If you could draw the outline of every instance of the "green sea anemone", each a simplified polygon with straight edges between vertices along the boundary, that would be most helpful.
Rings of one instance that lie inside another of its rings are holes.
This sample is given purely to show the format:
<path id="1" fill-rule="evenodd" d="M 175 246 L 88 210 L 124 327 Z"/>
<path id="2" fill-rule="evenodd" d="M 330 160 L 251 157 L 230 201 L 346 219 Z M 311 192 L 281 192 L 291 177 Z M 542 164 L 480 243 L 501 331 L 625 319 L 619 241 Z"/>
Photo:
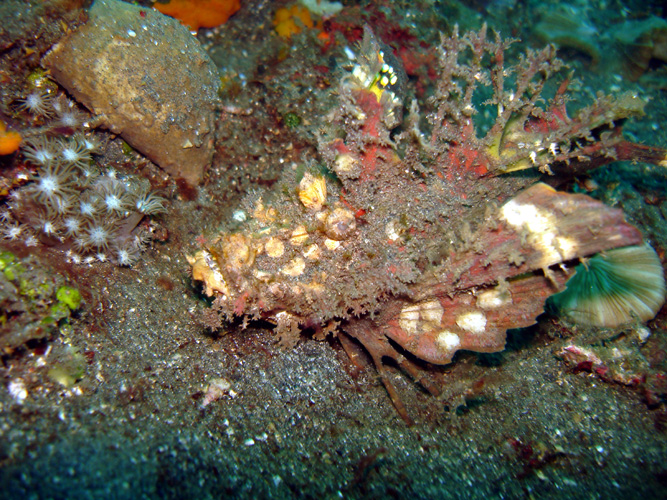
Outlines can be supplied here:
<path id="1" fill-rule="evenodd" d="M 662 265 L 655 251 L 648 245 L 642 245 L 615 249 L 598 254 L 577 266 L 564 291 L 554 295 L 549 300 L 549 307 L 578 324 L 596 326 L 613 327 L 636 320 L 647 321 L 653 318 L 665 301 L 665 282 Z"/>

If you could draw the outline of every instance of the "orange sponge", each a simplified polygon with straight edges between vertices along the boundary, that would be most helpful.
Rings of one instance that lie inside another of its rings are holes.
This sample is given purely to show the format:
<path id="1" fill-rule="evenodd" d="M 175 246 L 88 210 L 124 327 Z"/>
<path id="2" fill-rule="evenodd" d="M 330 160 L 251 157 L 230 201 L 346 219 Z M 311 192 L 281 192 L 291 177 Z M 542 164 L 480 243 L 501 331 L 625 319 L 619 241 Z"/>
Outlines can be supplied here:
<path id="1" fill-rule="evenodd" d="M 20 134 L 14 131 L 7 131 L 6 126 L 4 122 L 0 121 L 0 155 L 7 155 L 13 153 L 17 151 L 22 141 L 22 138 Z"/>
<path id="2" fill-rule="evenodd" d="M 276 31 L 282 38 L 290 38 L 293 34 L 301 33 L 301 27 L 294 20 L 298 18 L 304 26 L 310 28 L 314 27 L 314 23 L 311 17 L 310 11 L 304 7 L 294 5 L 289 9 L 284 7 L 277 10 L 273 22 Z"/>
<path id="3" fill-rule="evenodd" d="M 155 3 L 153 7 L 164 14 L 180 20 L 182 24 L 190 27 L 194 32 L 201 28 L 210 28 L 218 26 L 225 23 L 229 18 L 232 15 L 240 9 L 240 0 L 170 0 L 170 3 Z"/>

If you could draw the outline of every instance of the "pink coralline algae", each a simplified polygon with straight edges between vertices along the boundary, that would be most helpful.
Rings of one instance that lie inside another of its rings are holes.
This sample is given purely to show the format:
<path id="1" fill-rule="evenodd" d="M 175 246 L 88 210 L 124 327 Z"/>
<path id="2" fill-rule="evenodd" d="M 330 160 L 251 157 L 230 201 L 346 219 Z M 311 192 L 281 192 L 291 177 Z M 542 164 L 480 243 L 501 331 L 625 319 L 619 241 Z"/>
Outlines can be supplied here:
<path id="1" fill-rule="evenodd" d="M 505 64 L 504 55 L 511 42 L 487 35 L 487 30 L 443 38 L 438 53 L 438 78 L 425 120 L 414 102 L 403 117 L 406 78 L 394 54 L 366 28 L 354 69 L 339 81 L 339 103 L 323 126 L 318 148 L 323 165 L 310 165 L 285 173 L 277 188 L 263 196 L 249 195 L 225 229 L 190 259 L 194 279 L 203 282 L 204 292 L 216 299 L 204 318 L 212 328 L 239 316 L 273 321 L 282 343 L 289 343 L 301 329 L 314 329 L 316 337 L 336 333 L 353 360 L 361 345 L 371 356 L 399 414 L 407 422 L 412 421 L 391 382 L 385 362 L 390 359 L 436 396 L 441 390 L 428 371 L 405 356 L 405 351 L 429 363 L 448 364 L 457 351 L 495 352 L 504 349 L 506 329 L 533 325 L 548 297 L 562 289 L 569 277 L 568 265 L 603 250 L 643 244 L 642 233 L 626 222 L 622 213 L 586 196 L 556 191 L 553 186 L 576 174 L 617 159 L 664 162 L 665 152 L 625 142 L 619 127 L 624 119 L 642 114 L 643 103 L 633 95 L 603 96 L 571 117 L 566 110 L 567 81 L 553 90 L 547 99 L 551 76 L 563 68 L 552 47 L 525 53 L 513 67 Z M 485 124 L 481 109 L 493 110 Z"/>

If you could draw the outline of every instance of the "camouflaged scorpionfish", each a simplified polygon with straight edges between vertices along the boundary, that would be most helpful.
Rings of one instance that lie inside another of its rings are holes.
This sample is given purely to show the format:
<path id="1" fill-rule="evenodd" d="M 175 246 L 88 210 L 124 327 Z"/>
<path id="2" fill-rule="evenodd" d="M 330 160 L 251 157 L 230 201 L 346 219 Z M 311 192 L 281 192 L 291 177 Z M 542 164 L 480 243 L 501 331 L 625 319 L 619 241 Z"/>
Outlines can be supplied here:
<path id="1" fill-rule="evenodd" d="M 487 37 L 486 30 L 443 39 L 438 54 L 440 76 L 431 99 L 427 133 L 422 133 L 415 103 L 404 121 L 402 112 L 406 78 L 394 54 L 366 28 L 355 67 L 339 81 L 339 106 L 331 112 L 328 128 L 317 148 L 327 169 L 308 167 L 299 174 L 287 171 L 278 187 L 262 196 L 248 196 L 243 203 L 241 221 L 234 221 L 205 248 L 189 258 L 194 279 L 202 282 L 206 294 L 215 298 L 213 308 L 224 321 L 240 315 L 273 321 L 281 338 L 304 327 L 338 334 L 350 354 L 354 338 L 370 353 L 396 408 L 406 422 L 411 421 L 389 378 L 382 359 L 391 358 L 435 395 L 440 391 L 423 370 L 398 352 L 402 348 L 428 363 L 447 364 L 458 350 L 492 352 L 504 349 L 506 329 L 533 325 L 548 297 L 562 289 L 568 277 L 566 264 L 607 249 L 642 244 L 642 234 L 625 221 L 622 213 L 584 195 L 562 193 L 539 181 L 541 176 L 552 182 L 613 160 L 639 156 L 646 161 L 662 161 L 664 152 L 631 144 L 622 139 L 618 125 L 624 118 L 641 113 L 643 104 L 635 96 L 602 97 L 571 119 L 565 109 L 565 83 L 543 107 L 536 105 L 550 76 L 563 67 L 551 48 L 526 53 L 514 68 L 503 67 L 503 52 L 511 42 Z M 496 121 L 482 133 L 476 119 L 475 91 L 483 87 L 490 88 Z"/>

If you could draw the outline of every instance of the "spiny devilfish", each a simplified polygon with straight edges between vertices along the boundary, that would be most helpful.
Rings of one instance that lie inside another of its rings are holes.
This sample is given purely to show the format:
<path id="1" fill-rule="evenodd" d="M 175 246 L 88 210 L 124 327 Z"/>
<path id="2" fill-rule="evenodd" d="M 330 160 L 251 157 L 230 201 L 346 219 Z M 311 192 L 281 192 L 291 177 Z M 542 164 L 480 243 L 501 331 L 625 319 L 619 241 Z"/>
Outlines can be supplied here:
<path id="1" fill-rule="evenodd" d="M 487 37 L 486 28 L 460 37 L 457 29 L 450 38 L 443 38 L 438 53 L 439 77 L 431 104 L 428 130 L 421 132 L 417 103 L 412 103 L 405 121 L 402 113 L 406 78 L 398 61 L 366 26 L 355 68 L 339 82 L 339 106 L 332 110 L 318 149 L 325 167 L 309 165 L 301 173 L 287 172 L 274 192 L 246 198 L 241 208 L 245 217 L 235 217 L 213 242 L 189 258 L 194 279 L 203 282 L 205 293 L 216 298 L 208 318 L 217 316 L 217 323 L 240 316 L 269 319 L 277 324 L 276 334 L 287 344 L 301 328 L 316 328 L 316 336 L 334 331 L 354 360 L 357 341 L 370 353 L 396 408 L 406 422 L 411 421 L 388 376 L 384 360 L 390 358 L 434 394 L 441 392 L 428 373 L 400 353 L 405 350 L 427 362 L 446 365 L 458 350 L 492 352 L 504 349 L 506 329 L 532 325 L 550 295 L 562 288 L 568 277 L 562 264 L 615 247 L 641 244 L 642 234 L 624 221 L 623 214 L 584 195 L 561 193 L 538 181 L 546 172 L 552 182 L 610 161 L 638 155 L 645 161 L 663 161 L 665 152 L 625 142 L 616 123 L 629 116 L 640 114 L 643 104 L 633 96 L 602 97 L 572 118 L 567 115 L 564 83 L 548 101 L 541 95 L 550 76 L 563 67 L 552 47 L 526 53 L 515 67 L 503 67 L 503 54 L 510 41 Z M 496 122 L 482 134 L 475 121 L 474 92 L 481 86 L 490 87 Z M 504 174 L 525 169 L 522 176 Z M 491 68 L 481 67 L 490 58 Z"/>

